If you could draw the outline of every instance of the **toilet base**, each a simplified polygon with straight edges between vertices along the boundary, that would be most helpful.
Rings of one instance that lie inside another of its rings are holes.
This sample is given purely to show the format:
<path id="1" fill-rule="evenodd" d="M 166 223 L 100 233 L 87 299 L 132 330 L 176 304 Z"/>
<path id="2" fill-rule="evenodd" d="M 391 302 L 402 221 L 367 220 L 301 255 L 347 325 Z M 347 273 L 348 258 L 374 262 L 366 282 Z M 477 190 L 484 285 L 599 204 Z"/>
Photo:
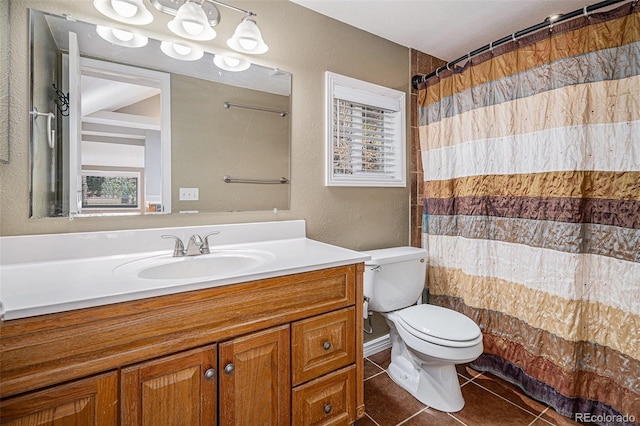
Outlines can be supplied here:
<path id="1" fill-rule="evenodd" d="M 456 412 L 461 410 L 464 406 L 464 402 L 456 374 L 454 386 L 451 386 L 452 380 L 433 380 L 433 376 L 429 374 L 424 370 L 418 374 L 411 376 L 406 375 L 404 371 L 391 364 L 388 369 L 388 373 L 392 380 L 406 390 L 422 403 L 434 409 L 445 412 Z M 436 372 L 435 376 L 442 375 L 446 376 L 451 374 L 447 371 Z M 453 369 L 455 374 L 455 366 L 444 366 L 443 370 Z"/>
<path id="2" fill-rule="evenodd" d="M 455 364 L 435 359 L 430 359 L 424 355 L 418 356 L 411 351 L 400 337 L 391 323 L 390 337 L 392 342 L 391 361 L 387 371 L 392 380 L 406 390 L 422 403 L 437 410 L 445 412 L 458 412 L 464 407 L 464 403 L 456 370 Z"/>

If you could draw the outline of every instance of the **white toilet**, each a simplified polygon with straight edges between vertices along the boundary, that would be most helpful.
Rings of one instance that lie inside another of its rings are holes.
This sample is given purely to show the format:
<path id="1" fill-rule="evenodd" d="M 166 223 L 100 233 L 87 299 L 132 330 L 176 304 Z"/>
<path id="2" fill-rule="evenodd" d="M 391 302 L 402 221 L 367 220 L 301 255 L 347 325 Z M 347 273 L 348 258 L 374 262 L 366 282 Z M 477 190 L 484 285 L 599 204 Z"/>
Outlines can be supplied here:
<path id="1" fill-rule="evenodd" d="M 362 252 L 372 258 L 365 262 L 364 285 L 364 295 L 369 298 L 368 309 L 380 313 L 386 320 L 390 328 L 390 337 L 392 345 L 391 360 L 388 371 L 391 378 L 424 404 L 441 411 L 454 412 L 461 410 L 464 405 L 455 365 L 474 361 L 483 351 L 481 329 L 470 318 L 456 311 L 428 304 L 415 305 L 424 290 L 427 261 L 427 250 L 412 247 L 397 247 Z"/>

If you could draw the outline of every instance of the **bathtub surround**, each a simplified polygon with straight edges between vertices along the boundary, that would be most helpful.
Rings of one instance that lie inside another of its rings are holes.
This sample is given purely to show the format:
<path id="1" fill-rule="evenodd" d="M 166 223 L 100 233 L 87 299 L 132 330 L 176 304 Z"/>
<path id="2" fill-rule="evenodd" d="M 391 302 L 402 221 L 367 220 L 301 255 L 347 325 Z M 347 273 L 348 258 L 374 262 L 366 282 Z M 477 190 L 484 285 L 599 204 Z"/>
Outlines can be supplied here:
<path id="1" fill-rule="evenodd" d="M 503 45 L 472 59 L 471 63 L 428 80 L 418 92 L 420 137 L 424 183 L 423 245 L 429 249 L 428 283 L 431 303 L 453 308 L 473 318 L 484 331 L 484 353 L 472 366 L 499 375 L 571 419 L 579 413 L 590 413 L 591 419 L 621 416 L 624 425 L 640 422 L 640 132 L 640 4 L 629 2 L 611 11 L 584 16 Z"/>

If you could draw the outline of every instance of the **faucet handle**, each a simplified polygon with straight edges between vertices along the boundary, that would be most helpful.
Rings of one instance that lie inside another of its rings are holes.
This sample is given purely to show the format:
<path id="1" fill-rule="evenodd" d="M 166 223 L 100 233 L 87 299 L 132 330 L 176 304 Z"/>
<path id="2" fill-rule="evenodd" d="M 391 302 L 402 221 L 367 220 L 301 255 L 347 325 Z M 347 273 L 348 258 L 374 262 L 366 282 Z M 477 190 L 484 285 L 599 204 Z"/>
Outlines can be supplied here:
<path id="1" fill-rule="evenodd" d="M 171 238 L 175 239 L 175 244 L 174 248 L 173 257 L 181 257 L 185 255 L 185 253 L 184 246 L 182 241 L 179 237 L 172 235 L 161 235 L 162 238 Z"/>
<path id="2" fill-rule="evenodd" d="M 201 253 L 204 254 L 209 254 L 210 252 L 209 246 L 208 237 L 212 235 L 216 235 L 220 233 L 220 231 L 213 231 L 213 232 L 206 234 L 203 238 L 203 243 L 201 247 Z"/>

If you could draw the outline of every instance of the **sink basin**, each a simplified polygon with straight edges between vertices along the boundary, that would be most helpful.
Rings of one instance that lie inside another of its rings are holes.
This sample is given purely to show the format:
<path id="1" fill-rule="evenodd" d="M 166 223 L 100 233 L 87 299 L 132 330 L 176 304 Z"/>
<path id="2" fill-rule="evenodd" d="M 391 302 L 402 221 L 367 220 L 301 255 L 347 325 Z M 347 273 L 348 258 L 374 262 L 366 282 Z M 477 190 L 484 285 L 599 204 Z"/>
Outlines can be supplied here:
<path id="1" fill-rule="evenodd" d="M 168 254 L 140 259 L 117 266 L 114 270 L 114 274 L 145 279 L 159 280 L 208 279 L 213 279 L 224 276 L 228 276 L 244 272 L 273 261 L 276 257 L 271 253 L 263 250 L 241 249 L 233 250 L 211 250 L 211 253 L 197 256 L 174 257 Z"/>

